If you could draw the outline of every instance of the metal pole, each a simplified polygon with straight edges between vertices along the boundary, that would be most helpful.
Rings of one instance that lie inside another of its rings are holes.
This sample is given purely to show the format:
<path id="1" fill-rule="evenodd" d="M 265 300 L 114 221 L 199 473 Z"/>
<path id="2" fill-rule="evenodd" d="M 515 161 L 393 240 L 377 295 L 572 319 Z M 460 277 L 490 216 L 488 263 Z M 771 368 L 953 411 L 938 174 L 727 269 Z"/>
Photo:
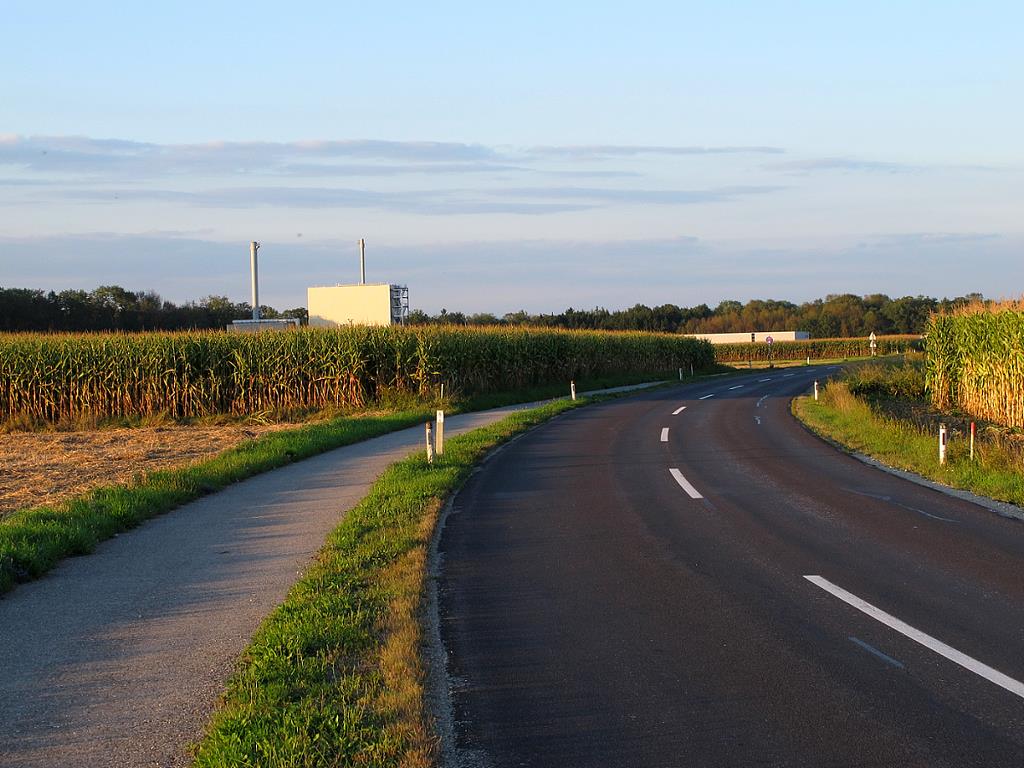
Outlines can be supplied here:
<path id="1" fill-rule="evenodd" d="M 250 245 L 251 263 L 251 284 L 252 306 L 252 320 L 256 321 L 260 321 L 260 313 L 258 291 L 258 278 L 257 255 L 260 244 L 255 241 L 251 241 Z"/>
<path id="2" fill-rule="evenodd" d="M 365 240 L 361 238 L 358 242 L 360 255 L 360 285 L 365 285 Z"/>

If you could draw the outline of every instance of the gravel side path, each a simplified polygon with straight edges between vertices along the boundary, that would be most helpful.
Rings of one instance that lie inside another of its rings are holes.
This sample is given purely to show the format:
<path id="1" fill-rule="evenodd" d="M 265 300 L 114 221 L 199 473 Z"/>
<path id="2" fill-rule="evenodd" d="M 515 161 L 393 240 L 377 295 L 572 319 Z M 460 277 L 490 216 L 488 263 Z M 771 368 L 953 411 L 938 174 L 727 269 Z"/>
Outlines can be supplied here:
<path id="1" fill-rule="evenodd" d="M 20 586 L 0 600 L 0 766 L 185 766 L 191 763 L 187 747 L 198 740 L 238 656 L 263 618 L 277 605 L 344 514 L 362 498 L 382 471 L 391 463 L 423 447 L 422 425 L 342 448 L 260 475 L 177 509 L 101 545 L 92 556 L 69 559 L 39 581 Z M 530 404 L 447 418 L 446 434 L 450 436 L 491 423 Z"/>

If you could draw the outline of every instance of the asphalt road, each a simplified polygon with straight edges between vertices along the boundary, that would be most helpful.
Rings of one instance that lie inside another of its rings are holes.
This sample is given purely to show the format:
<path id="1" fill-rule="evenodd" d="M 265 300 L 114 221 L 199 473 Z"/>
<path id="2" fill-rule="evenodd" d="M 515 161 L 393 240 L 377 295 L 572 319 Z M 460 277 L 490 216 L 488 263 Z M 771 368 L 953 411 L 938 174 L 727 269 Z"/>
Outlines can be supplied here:
<path id="1" fill-rule="evenodd" d="M 491 458 L 456 498 L 440 538 L 439 615 L 451 689 L 455 741 L 446 764 L 490 766 L 951 766 L 1023 766 L 1024 747 L 1024 526 L 972 504 L 899 479 L 842 454 L 805 431 L 788 412 L 789 399 L 828 371 L 799 369 L 718 379 L 571 412 L 533 431 Z"/>

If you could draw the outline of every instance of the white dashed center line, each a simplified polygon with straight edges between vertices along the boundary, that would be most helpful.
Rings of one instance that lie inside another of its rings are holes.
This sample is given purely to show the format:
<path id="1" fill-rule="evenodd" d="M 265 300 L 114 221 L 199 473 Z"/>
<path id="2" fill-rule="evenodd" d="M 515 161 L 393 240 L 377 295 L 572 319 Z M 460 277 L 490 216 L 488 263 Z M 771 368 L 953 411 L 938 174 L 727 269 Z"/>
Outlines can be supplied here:
<path id="1" fill-rule="evenodd" d="M 680 407 L 674 411 L 672 415 L 677 415 L 681 413 L 682 411 L 686 409 L 686 406 L 682 406 Z"/>
<path id="2" fill-rule="evenodd" d="M 738 388 L 743 388 L 744 385 L 738 385 L 729 388 L 730 392 L 732 390 L 740 389 Z"/>
<path id="3" fill-rule="evenodd" d="M 700 400 L 702 400 L 710 398 L 714 396 L 714 393 L 697 398 Z"/>
<path id="4" fill-rule="evenodd" d="M 668 426 L 661 429 L 660 442 L 668 442 L 669 430 Z"/>
<path id="5" fill-rule="evenodd" d="M 673 477 L 689 496 L 694 499 L 704 498 L 683 475 L 678 468 L 671 468 L 669 470 Z"/>
<path id="6" fill-rule="evenodd" d="M 804 578 L 839 599 L 903 635 L 1019 697 L 1024 698 L 1024 684 L 951 647 L 931 636 L 909 625 L 817 575 L 805 575 Z"/>

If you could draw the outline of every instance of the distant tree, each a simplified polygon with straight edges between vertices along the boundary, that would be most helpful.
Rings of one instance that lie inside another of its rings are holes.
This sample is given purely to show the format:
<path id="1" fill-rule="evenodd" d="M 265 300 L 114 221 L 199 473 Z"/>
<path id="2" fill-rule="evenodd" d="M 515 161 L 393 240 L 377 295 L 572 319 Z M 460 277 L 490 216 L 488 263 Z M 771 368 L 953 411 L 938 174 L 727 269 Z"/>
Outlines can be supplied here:
<path id="1" fill-rule="evenodd" d="M 444 309 L 433 318 L 421 309 L 410 312 L 408 322 L 414 326 L 431 323 L 528 325 L 577 329 L 635 330 L 689 333 L 739 332 L 779 330 L 805 330 L 815 337 L 866 335 L 870 333 L 922 333 L 933 311 L 946 311 L 970 302 L 985 301 L 980 293 L 969 293 L 961 297 L 937 299 L 921 296 L 890 299 L 886 294 L 835 294 L 798 305 L 786 301 L 755 299 L 743 304 L 734 300 L 723 300 L 713 309 L 704 303 L 690 308 L 667 303 L 652 308 L 638 303 L 627 309 L 612 311 L 599 307 L 583 310 L 570 307 L 559 313 L 530 314 L 524 310 L 507 313 L 501 318 L 486 312 L 469 315 Z M 224 328 L 234 320 L 251 318 L 251 307 L 247 302 L 233 302 L 225 296 L 210 296 L 178 306 L 152 291 L 132 292 L 120 286 L 108 285 L 89 291 L 67 290 L 56 293 L 30 289 L 0 288 L 0 331 L 78 331 Z M 308 323 L 307 309 L 300 307 L 278 312 L 270 306 L 261 306 L 262 317 L 296 317 Z"/>
<path id="2" fill-rule="evenodd" d="M 531 316 L 524 310 L 518 310 L 520 311 L 507 313 L 503 317 L 503 321 L 508 324 L 515 325 L 523 325 L 529 323 L 531 320 Z"/>
<path id="3" fill-rule="evenodd" d="M 426 325 L 430 323 L 431 319 L 427 313 L 419 309 L 410 310 L 407 320 L 408 324 L 413 325 Z"/>
<path id="4" fill-rule="evenodd" d="M 936 309 L 939 303 L 934 299 L 922 296 L 912 297 L 908 296 L 893 300 L 881 311 L 890 319 L 895 333 L 923 333 L 930 316 Z"/>
<path id="5" fill-rule="evenodd" d="M 280 317 L 285 318 L 296 318 L 300 320 L 300 324 L 304 326 L 308 324 L 308 309 L 304 307 L 299 307 L 291 309 L 285 310 L 280 313 Z"/>

